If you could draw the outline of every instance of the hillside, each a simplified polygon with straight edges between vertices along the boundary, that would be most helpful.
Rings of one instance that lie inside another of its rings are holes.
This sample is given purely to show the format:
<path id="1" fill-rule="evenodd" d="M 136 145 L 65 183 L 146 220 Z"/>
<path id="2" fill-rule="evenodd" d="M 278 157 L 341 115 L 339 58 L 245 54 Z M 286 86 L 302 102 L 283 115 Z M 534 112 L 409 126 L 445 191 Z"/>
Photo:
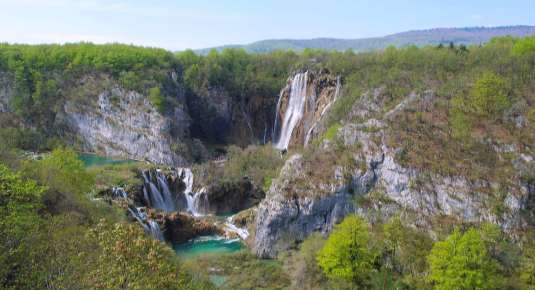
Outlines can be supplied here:
<path id="1" fill-rule="evenodd" d="M 0 45 L 0 262 L 0 289 L 374 289 L 535 289 L 535 36 L 523 38 L 497 37 L 480 46 L 413 46 L 362 53 L 341 53 L 317 50 L 298 53 L 289 51 L 255 54 L 231 48 L 204 56 L 188 51 L 179 53 L 120 44 Z M 86 155 L 106 161 L 103 165 L 82 163 Z"/>
<path id="2" fill-rule="evenodd" d="M 517 37 L 522 37 L 535 34 L 535 26 L 503 26 L 499 27 L 478 27 L 456 28 L 440 28 L 425 30 L 418 30 L 398 33 L 382 37 L 355 39 L 320 38 L 310 39 L 274 39 L 264 40 L 244 45 L 228 45 L 214 48 L 219 51 L 226 48 L 244 48 L 247 52 L 254 53 L 263 53 L 278 50 L 288 50 L 301 51 L 308 48 L 313 49 L 318 49 L 342 51 L 350 49 L 358 52 L 369 51 L 377 49 L 382 49 L 392 45 L 399 47 L 410 45 L 415 45 L 419 46 L 430 45 L 448 44 L 452 42 L 457 45 L 462 44 L 468 45 L 473 44 L 480 44 L 488 42 L 493 37 L 509 35 Z M 201 54 L 207 54 L 212 48 L 196 50 Z"/>

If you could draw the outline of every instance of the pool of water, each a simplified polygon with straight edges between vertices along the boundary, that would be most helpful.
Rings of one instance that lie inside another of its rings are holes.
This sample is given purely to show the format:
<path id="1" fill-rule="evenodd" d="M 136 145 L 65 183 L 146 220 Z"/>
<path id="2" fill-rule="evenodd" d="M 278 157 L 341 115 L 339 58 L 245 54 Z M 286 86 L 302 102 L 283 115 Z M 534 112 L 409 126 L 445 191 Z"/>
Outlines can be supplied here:
<path id="1" fill-rule="evenodd" d="M 216 236 L 202 236 L 204 237 L 199 237 L 185 243 L 174 245 L 173 244 L 173 248 L 178 256 L 186 259 L 190 259 L 195 258 L 201 255 L 208 254 L 213 254 L 230 253 L 238 251 L 244 248 L 244 246 L 240 240 L 238 239 L 229 240 L 222 237 Z"/>
<path id="2" fill-rule="evenodd" d="M 93 166 L 102 166 L 112 164 L 119 164 L 135 162 L 136 161 L 130 160 L 120 159 L 108 157 L 100 156 L 95 154 L 85 153 L 80 153 L 79 155 L 78 153 L 79 158 L 84 164 L 86 167 Z"/>

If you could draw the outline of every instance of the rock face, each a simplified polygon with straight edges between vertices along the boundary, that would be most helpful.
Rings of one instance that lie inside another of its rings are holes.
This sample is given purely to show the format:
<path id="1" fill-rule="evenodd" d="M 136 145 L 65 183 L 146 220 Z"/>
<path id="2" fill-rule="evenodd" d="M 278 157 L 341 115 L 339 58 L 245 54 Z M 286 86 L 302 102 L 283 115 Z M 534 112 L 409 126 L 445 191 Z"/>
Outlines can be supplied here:
<path id="1" fill-rule="evenodd" d="M 443 176 L 404 167 L 396 162 L 396 153 L 400 150 L 386 146 L 387 121 L 395 119 L 396 115 L 412 102 L 431 97 L 428 93 L 421 97 L 414 94 L 410 95 L 391 111 L 383 113 L 381 105 L 376 102 L 378 91 L 362 95 L 361 100 L 354 105 L 351 114 L 359 122 L 348 122 L 339 129 L 337 139 L 351 153 L 343 159 L 359 166 L 332 166 L 322 163 L 320 168 L 309 166 L 301 155 L 292 156 L 286 163 L 279 176 L 272 185 L 265 200 L 260 203 L 255 222 L 255 234 L 253 248 L 258 256 L 273 258 L 280 251 L 305 238 L 314 231 L 326 233 L 347 214 L 356 213 L 371 221 L 375 219 L 385 219 L 392 215 L 400 213 L 407 217 L 406 221 L 420 227 L 429 228 L 435 217 L 447 217 L 469 223 L 475 223 L 487 221 L 500 225 L 504 230 L 513 233 L 526 225 L 521 213 L 535 194 L 534 185 L 520 184 L 521 192 L 508 191 L 498 202 L 504 206 L 498 211 L 494 209 L 497 198 L 481 190 L 498 186 L 484 181 L 470 181 L 462 176 Z M 333 150 L 340 145 L 324 139 L 315 154 L 335 154 Z M 313 177 L 313 172 L 326 171 L 327 179 L 323 180 Z M 533 166 L 533 159 L 520 156 L 516 162 L 529 163 Z"/>
<path id="2" fill-rule="evenodd" d="M 244 96 L 238 96 L 230 94 L 222 88 L 211 88 L 206 90 L 197 91 L 187 97 L 187 103 L 192 122 L 190 129 L 192 136 L 209 143 L 222 144 L 233 144 L 244 146 L 254 143 L 265 143 L 271 139 L 273 130 L 275 104 L 277 100 L 274 96 L 267 94 L 265 95 L 255 94 Z"/>
<path id="3" fill-rule="evenodd" d="M 256 187 L 247 179 L 242 179 L 241 181 L 235 182 L 223 182 L 214 184 L 208 187 L 205 193 L 202 193 L 207 196 L 201 199 L 206 200 L 206 204 L 204 210 L 206 213 L 217 214 L 225 214 L 238 212 L 247 209 L 256 205 L 265 197 L 265 193 L 260 189 Z"/>
<path id="4" fill-rule="evenodd" d="M 85 150 L 95 152 L 109 156 L 118 156 L 140 160 L 145 160 L 160 164 L 176 165 L 184 163 L 184 159 L 171 150 L 172 139 L 170 134 L 171 120 L 162 116 L 150 103 L 144 96 L 136 92 L 124 90 L 120 88 L 103 91 L 99 96 L 96 105 L 67 101 L 64 107 L 65 120 L 69 128 L 79 136 Z M 177 112 L 175 119 L 185 121 L 184 112 Z"/>
<path id="5" fill-rule="evenodd" d="M 281 91 L 276 109 L 276 116 L 274 128 L 274 138 L 277 148 L 282 149 L 286 149 L 291 146 L 302 145 L 306 145 L 312 137 L 318 134 L 320 122 L 338 96 L 340 89 L 340 79 L 331 75 L 326 69 L 319 72 L 310 71 L 300 72 L 289 78 L 286 87 Z"/>
<path id="6" fill-rule="evenodd" d="M 163 234 L 167 241 L 169 241 L 174 244 L 183 243 L 198 236 L 222 234 L 222 230 L 209 221 L 195 219 L 190 216 L 175 212 L 168 214 L 163 214 L 161 218 L 157 220 L 163 225 Z"/>
<path id="7" fill-rule="evenodd" d="M 301 196 L 288 196 L 288 192 L 293 186 L 294 181 L 299 175 L 303 175 L 302 166 L 302 156 L 294 155 L 285 164 L 278 179 L 274 181 L 268 193 L 268 198 L 260 204 L 256 215 L 254 243 L 253 248 L 257 255 L 264 258 L 275 258 L 277 253 L 302 240 L 315 231 L 326 233 L 332 229 L 333 225 L 339 222 L 348 214 L 355 211 L 352 201 L 352 196 L 344 185 L 331 184 L 326 186 L 333 188 L 333 193 L 327 197 L 317 198 L 313 194 Z"/>

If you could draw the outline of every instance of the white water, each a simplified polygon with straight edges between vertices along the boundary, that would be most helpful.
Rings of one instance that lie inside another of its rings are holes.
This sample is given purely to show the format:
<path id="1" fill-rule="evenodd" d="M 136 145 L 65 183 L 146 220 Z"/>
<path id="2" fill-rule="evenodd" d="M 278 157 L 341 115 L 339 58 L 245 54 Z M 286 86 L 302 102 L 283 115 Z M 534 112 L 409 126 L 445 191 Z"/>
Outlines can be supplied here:
<path id="1" fill-rule="evenodd" d="M 159 224 L 155 221 L 151 219 L 148 220 L 149 230 L 150 234 L 155 238 L 159 240 L 164 240 L 163 235 L 160 229 Z"/>
<path id="2" fill-rule="evenodd" d="M 281 130 L 279 139 L 275 147 L 280 150 L 284 150 L 288 148 L 294 128 L 302 118 L 304 113 L 304 107 L 306 99 L 308 72 L 300 73 L 295 75 L 291 83 L 290 94 L 288 103 L 281 126 Z M 280 102 L 281 94 L 279 101 Z"/>
<path id="3" fill-rule="evenodd" d="M 127 194 L 125 190 L 123 188 L 119 187 L 114 187 L 113 186 L 112 191 L 114 197 L 123 198 L 127 198 Z"/>
<path id="4" fill-rule="evenodd" d="M 178 168 L 178 175 L 185 184 L 186 186 L 184 193 L 186 200 L 187 206 L 187 210 L 191 215 L 196 216 L 203 216 L 199 211 L 200 205 L 200 196 L 204 193 L 204 189 L 202 189 L 198 192 L 193 192 L 193 175 L 192 171 L 188 168 Z"/>
<path id="5" fill-rule="evenodd" d="M 176 210 L 176 206 L 173 200 L 170 190 L 169 190 L 165 176 L 160 170 L 157 170 L 153 178 L 151 171 L 145 171 L 142 173 L 144 180 L 144 187 L 143 189 L 145 198 L 146 198 L 152 208 L 156 208 L 167 212 L 171 212 Z M 152 181 L 154 180 L 158 183 L 156 184 Z"/>
<path id="6" fill-rule="evenodd" d="M 228 217 L 226 221 L 225 226 L 226 231 L 237 234 L 241 239 L 245 240 L 248 238 L 249 234 L 248 230 L 246 229 L 237 227 L 233 222 L 234 216 L 230 216 L 232 217 Z"/>
<path id="7" fill-rule="evenodd" d="M 160 240 L 164 240 L 162 231 L 161 230 L 158 223 L 155 221 L 147 217 L 147 215 L 141 210 L 143 209 L 139 207 L 133 208 L 128 207 L 128 210 L 130 214 L 134 217 L 143 228 L 146 232 L 156 239 Z"/>

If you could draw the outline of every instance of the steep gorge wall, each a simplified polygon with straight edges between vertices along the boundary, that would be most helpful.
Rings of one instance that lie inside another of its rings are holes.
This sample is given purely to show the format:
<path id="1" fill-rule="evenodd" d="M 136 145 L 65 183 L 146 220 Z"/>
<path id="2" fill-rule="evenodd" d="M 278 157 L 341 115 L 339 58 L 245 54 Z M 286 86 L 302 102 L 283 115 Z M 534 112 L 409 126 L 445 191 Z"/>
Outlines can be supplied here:
<path id="1" fill-rule="evenodd" d="M 64 106 L 64 122 L 80 139 L 83 150 L 95 152 L 109 156 L 120 156 L 133 159 L 144 160 L 159 164 L 179 165 L 185 163 L 185 159 L 172 150 L 172 141 L 176 142 L 170 132 L 172 122 L 182 123 L 183 128 L 187 128 L 188 113 L 181 111 L 175 111 L 173 117 L 166 117 L 160 114 L 150 103 L 145 96 L 133 91 L 128 91 L 117 87 L 101 92 L 98 96 L 97 104 L 84 104 L 74 101 L 67 101 Z"/>
<path id="2" fill-rule="evenodd" d="M 510 187 L 503 191 L 506 195 L 498 197 L 489 193 L 489 189 L 499 188 L 499 184 L 483 180 L 473 181 L 462 175 L 444 176 L 401 165 L 395 160 L 399 149 L 390 147 L 386 141 L 389 127 L 388 122 L 393 122 L 406 107 L 432 97 L 428 94 L 422 96 L 411 94 L 390 111 L 384 113 L 382 104 L 378 102 L 380 89 L 363 95 L 349 113 L 361 121 L 348 121 L 339 129 L 335 140 L 324 140 L 306 156 L 297 154 L 289 158 L 279 176 L 273 183 L 264 200 L 260 204 L 256 215 L 253 248 L 258 256 L 272 258 L 282 251 L 303 240 L 314 231 L 328 233 L 337 222 L 350 213 L 356 213 L 371 221 L 383 220 L 400 213 L 405 221 L 416 226 L 433 230 L 433 224 L 442 219 L 464 223 L 492 222 L 513 235 L 527 226 L 525 211 L 530 201 L 535 198 L 535 186 L 524 182 L 516 176 L 510 176 Z M 534 157 L 517 154 L 512 160 L 517 168 L 534 166 Z M 340 147 L 346 148 L 344 153 L 336 151 Z"/>

